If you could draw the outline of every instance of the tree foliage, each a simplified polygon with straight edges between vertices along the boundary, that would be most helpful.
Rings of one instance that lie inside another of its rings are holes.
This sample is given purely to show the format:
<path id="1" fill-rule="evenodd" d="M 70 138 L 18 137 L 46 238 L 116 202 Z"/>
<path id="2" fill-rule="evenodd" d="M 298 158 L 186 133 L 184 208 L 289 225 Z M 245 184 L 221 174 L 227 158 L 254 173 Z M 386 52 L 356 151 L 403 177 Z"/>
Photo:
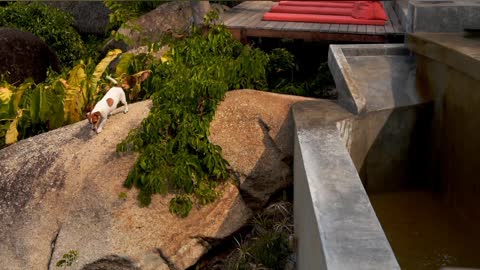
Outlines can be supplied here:
<path id="1" fill-rule="evenodd" d="M 57 52 L 62 66 L 67 67 L 71 67 L 79 60 L 85 57 L 87 50 L 80 36 L 74 27 L 74 18 L 70 15 L 59 10 L 59 9 L 39 3 L 31 2 L 21 3 L 23 2 L 12 2 L 5 6 L 0 8 L 0 27 L 10 27 L 29 32 L 35 35 L 41 39 L 53 49 Z"/>
<path id="2" fill-rule="evenodd" d="M 81 62 L 68 72 L 61 74 L 50 72 L 46 81 L 35 85 L 32 80 L 28 80 L 18 86 L 10 85 L 3 79 L 0 83 L 0 148 L 6 145 L 14 143 L 19 139 L 34 135 L 82 120 L 84 111 L 89 109 L 104 93 L 104 87 L 106 83 L 102 78 L 108 65 L 120 54 L 121 50 L 115 50 L 108 53 L 106 57 L 97 65 L 90 61 L 86 63 Z"/>
<path id="3" fill-rule="evenodd" d="M 141 190 L 138 197 L 142 205 L 149 205 L 151 195 L 157 193 L 164 194 L 168 191 L 180 194 L 170 202 L 170 210 L 180 216 L 186 216 L 191 208 L 192 200 L 199 204 L 205 204 L 214 200 L 218 195 L 215 188 L 219 182 L 228 178 L 228 162 L 221 156 L 221 148 L 208 140 L 210 122 L 212 121 L 216 108 L 226 92 L 231 89 L 250 88 L 260 89 L 266 86 L 266 65 L 269 58 L 267 54 L 257 49 L 242 45 L 234 39 L 223 25 L 213 25 L 207 20 L 206 25 L 210 26 L 209 32 L 205 33 L 198 29 L 194 29 L 191 36 L 181 39 L 171 39 L 165 42 L 171 49 L 164 59 L 169 59 L 163 62 L 154 62 L 148 67 L 154 73 L 145 84 L 146 94 L 151 96 L 153 106 L 148 117 L 143 121 L 141 127 L 132 131 L 126 139 L 117 146 L 118 152 L 131 150 L 140 152 L 140 156 L 125 182 L 125 186 L 130 187 L 135 186 Z"/>

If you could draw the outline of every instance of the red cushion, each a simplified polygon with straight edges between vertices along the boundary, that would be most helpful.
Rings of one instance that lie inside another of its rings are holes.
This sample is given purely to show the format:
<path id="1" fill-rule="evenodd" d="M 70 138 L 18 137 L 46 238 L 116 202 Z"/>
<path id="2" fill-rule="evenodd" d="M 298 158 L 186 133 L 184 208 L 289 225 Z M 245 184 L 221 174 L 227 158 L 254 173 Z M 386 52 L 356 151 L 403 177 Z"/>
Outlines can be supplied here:
<path id="1" fill-rule="evenodd" d="M 295 6 L 300 6 L 321 7 L 338 7 L 351 8 L 354 6 L 354 2 L 346 2 L 336 1 L 338 2 L 332 1 L 281 1 L 280 0 L 279 5 L 284 6 L 282 5 Z"/>
<path id="2" fill-rule="evenodd" d="M 280 6 L 278 5 L 271 8 L 270 12 L 281 13 L 286 13 L 309 14 L 332 15 L 339 15 L 350 16 L 352 12 L 351 8 L 328 7 L 317 7 L 295 6 Z"/>
<path id="3" fill-rule="evenodd" d="M 354 6 L 351 15 L 352 17 L 357 19 L 378 20 L 387 20 L 387 17 L 384 10 L 382 3 L 381 3 L 377 1 L 358 1 L 354 3 Z"/>
<path id="4" fill-rule="evenodd" d="M 302 22 L 326 23 L 337 24 L 350 24 L 373 25 L 385 25 L 385 21 L 383 20 L 356 19 L 351 16 L 323 15 L 303 14 L 280 13 L 276 13 L 266 12 L 263 17 L 264 20 L 277 21 Z"/>

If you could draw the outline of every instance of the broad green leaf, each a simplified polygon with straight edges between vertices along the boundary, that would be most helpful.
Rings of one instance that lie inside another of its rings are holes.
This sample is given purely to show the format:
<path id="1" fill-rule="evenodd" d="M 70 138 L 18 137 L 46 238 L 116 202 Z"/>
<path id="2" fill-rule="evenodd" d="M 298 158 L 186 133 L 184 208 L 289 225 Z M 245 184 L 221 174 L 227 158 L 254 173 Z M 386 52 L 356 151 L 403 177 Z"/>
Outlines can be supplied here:
<path id="1" fill-rule="evenodd" d="M 13 96 L 13 91 L 5 87 L 0 87 L 0 102 L 3 104 L 8 104 L 10 101 L 12 94 Z"/>
<path id="2" fill-rule="evenodd" d="M 19 133 L 18 134 L 17 126 L 19 121 L 22 116 L 23 111 L 22 110 L 18 110 L 17 112 L 17 116 L 15 118 L 12 122 L 7 130 L 5 137 L 5 142 L 7 145 L 10 144 L 17 142 Z"/>
<path id="3" fill-rule="evenodd" d="M 28 108 L 32 122 L 33 124 L 37 124 L 40 120 L 40 91 L 36 88 L 35 91 L 31 91 L 29 97 L 29 101 Z"/>
<path id="4" fill-rule="evenodd" d="M 68 87 L 79 88 L 85 80 L 86 80 L 87 76 L 85 72 L 85 64 L 81 63 L 72 68 L 72 69 L 68 74 L 68 79 L 66 83 L 67 83 Z"/>
<path id="5" fill-rule="evenodd" d="M 96 89 L 97 85 L 98 82 L 109 65 L 118 55 L 122 53 L 123 52 L 119 49 L 115 49 L 108 52 L 106 57 L 102 59 L 98 65 L 96 66 L 89 83 L 92 88 L 92 89 Z"/>
<path id="6" fill-rule="evenodd" d="M 13 101 L 13 107 L 16 111 L 19 107 L 19 105 L 22 99 L 24 92 L 33 85 L 33 81 L 30 79 L 27 80 L 19 86 L 17 88 L 14 94 Z"/>
<path id="7" fill-rule="evenodd" d="M 73 123 L 78 121 L 82 119 L 81 109 L 87 100 L 87 90 L 85 81 L 87 77 L 85 70 L 85 65 L 81 63 L 74 67 L 69 73 L 68 80 L 66 81 L 62 80 L 60 81 L 63 85 L 65 89 L 64 108 L 64 118 L 67 123 Z"/>
<path id="8" fill-rule="evenodd" d="M 11 118 L 13 113 L 11 110 L 10 101 L 13 94 L 13 92 L 10 88 L 9 84 L 7 89 L 7 87 L 0 87 L 0 119 L 7 118 Z"/>
<path id="9" fill-rule="evenodd" d="M 122 54 L 120 60 L 117 65 L 116 68 L 115 73 L 115 77 L 119 77 L 123 75 L 128 73 L 128 69 L 134 57 L 134 55 L 130 53 L 124 53 L 126 54 Z"/>

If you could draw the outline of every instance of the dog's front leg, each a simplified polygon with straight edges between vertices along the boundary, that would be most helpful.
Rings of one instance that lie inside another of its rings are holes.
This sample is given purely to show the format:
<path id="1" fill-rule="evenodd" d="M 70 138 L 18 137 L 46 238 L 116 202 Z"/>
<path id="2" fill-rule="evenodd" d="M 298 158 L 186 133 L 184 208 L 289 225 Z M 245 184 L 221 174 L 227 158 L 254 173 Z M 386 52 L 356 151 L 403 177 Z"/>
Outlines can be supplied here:
<path id="1" fill-rule="evenodd" d="M 96 131 L 98 135 L 100 133 L 101 133 L 106 122 L 106 118 L 107 120 L 106 116 L 104 119 L 102 116 L 102 119 L 99 125 L 99 126 Z"/>

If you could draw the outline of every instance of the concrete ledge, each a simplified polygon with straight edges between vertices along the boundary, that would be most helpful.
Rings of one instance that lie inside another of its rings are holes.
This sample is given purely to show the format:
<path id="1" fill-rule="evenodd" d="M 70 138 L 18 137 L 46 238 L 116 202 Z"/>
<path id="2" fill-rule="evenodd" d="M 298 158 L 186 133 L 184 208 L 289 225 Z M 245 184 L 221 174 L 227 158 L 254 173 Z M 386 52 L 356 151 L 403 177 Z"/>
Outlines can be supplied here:
<path id="1" fill-rule="evenodd" d="M 428 1 L 418 0 L 410 0 L 408 6 L 407 24 L 406 27 L 407 32 L 460 32 L 464 31 L 464 28 L 480 28 L 480 1 L 474 0 L 433 0 Z"/>
<path id="2" fill-rule="evenodd" d="M 355 167 L 336 126 L 336 122 L 353 116 L 332 102 L 321 100 L 317 102 L 306 102 L 297 104 L 292 107 L 295 127 L 294 198 L 294 214 L 296 235 L 298 239 L 298 254 L 297 269 L 333 269 L 344 270 L 353 269 L 357 270 L 366 269 L 400 269 L 394 255 L 371 205 Z"/>
<path id="3" fill-rule="evenodd" d="M 408 49 L 403 45 L 399 44 L 371 44 L 367 45 L 331 45 L 330 47 L 328 63 L 336 84 L 339 95 L 338 103 L 354 114 L 360 114 L 368 112 L 395 108 L 403 106 L 409 106 L 413 104 L 419 104 L 431 101 L 431 93 L 417 93 L 415 86 L 415 60 Z"/>
<path id="4" fill-rule="evenodd" d="M 480 81 L 480 39 L 476 38 L 466 38 L 463 32 L 461 33 L 419 33 L 409 34 L 406 40 L 406 44 L 411 50 L 417 54 L 422 55 L 444 64 L 462 72 L 475 79 Z M 479 24 L 480 22 L 480 9 L 479 11 Z"/>
<path id="5" fill-rule="evenodd" d="M 338 92 L 338 99 L 340 104 L 344 107 L 351 112 L 355 114 L 359 114 L 365 112 L 366 108 L 366 102 L 365 98 L 358 89 L 355 83 L 356 82 L 349 77 L 351 76 L 345 76 L 345 74 L 350 74 L 351 71 L 346 58 L 342 51 L 341 47 L 335 45 L 331 45 L 329 49 L 328 60 L 328 64 L 336 85 Z"/>

